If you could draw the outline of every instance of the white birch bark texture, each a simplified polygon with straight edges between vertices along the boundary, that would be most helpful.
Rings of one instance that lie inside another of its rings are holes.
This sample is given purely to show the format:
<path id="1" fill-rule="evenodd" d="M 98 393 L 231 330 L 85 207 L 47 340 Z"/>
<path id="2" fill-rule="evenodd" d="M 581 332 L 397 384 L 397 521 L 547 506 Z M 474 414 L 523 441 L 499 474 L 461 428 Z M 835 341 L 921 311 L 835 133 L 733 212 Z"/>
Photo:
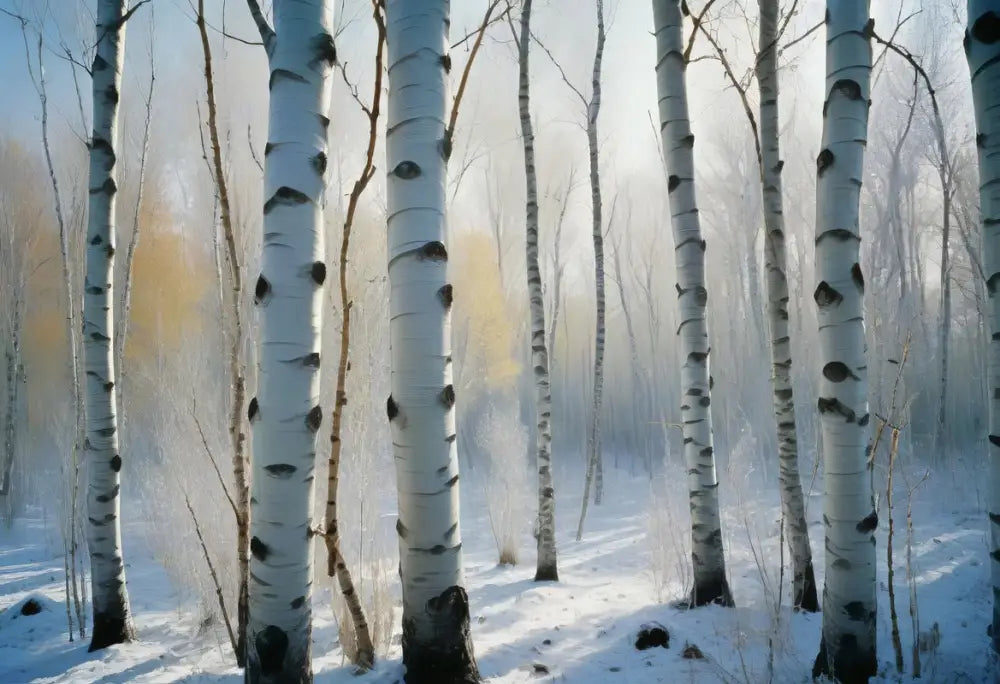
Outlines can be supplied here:
<path id="1" fill-rule="evenodd" d="M 526 256 L 531 332 L 531 348 L 536 394 L 536 460 L 538 476 L 537 558 L 535 581 L 558 580 L 554 509 L 554 491 L 551 469 L 551 394 L 541 274 L 539 266 L 539 214 L 533 128 L 530 112 L 529 65 L 531 0 L 523 0 L 521 11 L 519 47 L 519 87 L 518 102 L 523 145 L 526 181 Z"/>
<path id="2" fill-rule="evenodd" d="M 668 198 L 674 237 L 680 326 L 678 332 L 683 361 L 681 370 L 682 396 L 681 410 L 685 461 L 687 467 L 692 527 L 692 561 L 694 577 L 691 604 L 695 606 L 716 603 L 729 606 L 733 603 L 726 575 L 718 497 L 718 483 L 713 446 L 709 357 L 710 349 L 706 318 L 707 292 L 705 281 L 705 242 L 702 238 L 694 184 L 694 137 L 691 133 L 687 101 L 681 0 L 653 0 L 654 25 L 657 48 L 656 70 L 661 137 L 668 180 Z"/>
<path id="3" fill-rule="evenodd" d="M 397 523 L 403 603 L 402 642 L 406 684 L 450 684 L 480 681 L 470 636 L 468 599 L 464 586 L 459 509 L 459 470 L 457 458 L 450 317 L 453 287 L 447 282 L 446 215 L 446 165 L 450 150 L 445 138 L 445 113 L 450 63 L 447 38 L 450 9 L 448 0 L 389 0 L 386 4 L 389 85 L 386 141 L 388 261 L 390 292 L 391 393 L 386 405 L 393 441 L 399 511 Z"/>
<path id="4" fill-rule="evenodd" d="M 125 35 L 125 0 L 100 0 L 97 7 L 96 31 L 97 43 L 92 69 L 93 129 L 89 155 L 89 205 L 83 309 L 85 392 L 84 399 L 86 428 L 84 446 L 87 459 L 87 537 L 92 576 L 93 626 L 90 651 L 130 640 L 133 636 L 126 583 L 120 524 L 120 473 L 122 462 L 119 452 L 116 404 L 116 378 L 112 341 L 114 337 L 114 305 L 113 286 L 115 239 L 117 120 Z"/>
<path id="5" fill-rule="evenodd" d="M 311 682 L 311 600 L 313 576 L 312 520 L 317 432 L 323 419 L 319 401 L 322 288 L 325 278 L 322 201 L 326 171 L 330 74 L 336 58 L 332 34 L 332 3 L 328 0 L 277 0 L 274 4 L 274 32 L 259 20 L 270 67 L 269 138 L 265 148 L 265 165 L 261 272 L 255 286 L 255 302 L 259 310 L 258 352 L 258 390 L 248 407 L 253 443 L 251 467 L 249 601 L 246 678 L 250 683 Z"/>
<path id="6" fill-rule="evenodd" d="M 796 607 L 812 612 L 819 610 L 804 502 L 798 466 L 797 436 L 791 376 L 791 354 L 788 304 L 789 298 L 786 274 L 787 263 L 784 230 L 782 183 L 781 177 L 783 162 L 780 157 L 777 56 L 777 37 L 779 14 L 779 0 L 760 0 L 760 56 L 757 63 L 757 77 L 760 91 L 761 173 L 765 227 L 764 254 L 771 342 L 773 399 L 779 451 L 779 485 L 783 519 L 791 555 L 793 575 L 793 600 Z"/>
<path id="7" fill-rule="evenodd" d="M 971 78 L 977 133 L 976 137 L 980 176 L 980 204 L 984 246 L 983 263 L 987 279 L 989 324 L 991 334 L 987 359 L 990 388 L 990 457 L 991 468 L 990 541 L 991 575 L 993 591 L 993 614 L 991 634 L 994 649 L 1000 653 L 1000 297 L 997 292 L 1000 282 L 1000 11 L 995 0 L 968 0 L 968 28 L 965 39 L 965 46 Z"/>
<path id="8" fill-rule="evenodd" d="M 819 328 L 821 374 L 818 403 L 824 462 L 825 577 L 822 639 L 813 674 L 829 674 L 842 682 L 863 682 L 876 673 L 876 553 L 874 533 L 879 523 L 874 508 L 866 452 L 868 432 L 867 369 L 863 307 L 864 284 L 860 264 L 859 203 L 866 143 L 870 88 L 871 59 L 869 1 L 827 0 L 826 94 L 822 143 L 817 162 L 817 212 L 815 238 L 817 285 L 814 292 Z"/>

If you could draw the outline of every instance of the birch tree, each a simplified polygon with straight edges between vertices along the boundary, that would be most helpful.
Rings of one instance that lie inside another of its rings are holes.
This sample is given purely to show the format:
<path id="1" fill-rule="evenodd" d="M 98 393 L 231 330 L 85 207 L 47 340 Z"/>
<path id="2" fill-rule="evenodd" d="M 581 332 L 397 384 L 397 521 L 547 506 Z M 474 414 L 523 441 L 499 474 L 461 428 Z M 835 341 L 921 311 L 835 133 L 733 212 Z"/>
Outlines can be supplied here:
<path id="1" fill-rule="evenodd" d="M 536 460 L 538 472 L 538 515 L 536 527 L 537 552 L 536 581 L 558 580 L 554 509 L 554 490 L 551 471 L 551 395 L 542 283 L 539 265 L 539 214 L 533 128 L 530 111 L 530 78 L 529 65 L 531 0 L 523 0 L 521 9 L 520 34 L 518 41 L 519 80 L 518 104 L 524 155 L 526 184 L 526 258 L 531 330 L 531 347 L 536 395 Z"/>
<path id="2" fill-rule="evenodd" d="M 119 453 L 118 419 L 116 409 L 116 373 L 113 350 L 115 301 L 113 296 L 116 220 L 116 158 L 118 138 L 118 106 L 124 55 L 125 21 L 142 3 L 127 11 L 125 0 L 99 0 L 95 24 L 97 40 L 92 70 L 93 135 L 90 141 L 89 208 L 86 244 L 86 272 L 83 291 L 83 334 L 86 429 L 84 447 L 88 461 L 87 514 L 87 539 L 91 560 L 93 615 L 94 624 L 91 636 L 90 651 L 131 640 L 133 634 L 126 583 L 120 524 L 120 474 L 122 459 Z"/>
<path id="3" fill-rule="evenodd" d="M 265 152 L 265 164 L 261 271 L 254 288 L 259 314 L 257 345 L 259 368 L 257 395 L 249 403 L 248 415 L 252 428 L 249 609 L 246 676 L 249 682 L 311 682 L 311 603 L 313 559 L 312 530 L 316 437 L 323 415 L 319 405 L 320 333 L 322 326 L 322 288 L 325 278 L 322 207 L 327 163 L 329 80 L 336 56 L 332 33 L 332 3 L 327 0 L 279 0 L 274 3 L 274 29 L 268 23 L 255 0 L 247 0 L 270 62 L 269 132 Z"/>
<path id="4" fill-rule="evenodd" d="M 828 1 L 826 18 L 827 40 L 823 137 L 817 162 L 816 271 L 817 285 L 814 292 L 819 328 L 821 374 L 818 403 L 824 463 L 825 578 L 822 637 L 813 675 L 828 674 L 843 682 L 865 681 L 876 672 L 876 561 L 874 532 L 879 522 L 873 504 L 866 445 L 868 432 L 867 371 L 863 309 L 864 283 L 860 265 L 859 204 L 867 133 L 871 64 L 869 3 Z"/>
<path id="5" fill-rule="evenodd" d="M 680 324 L 678 330 L 682 359 L 681 377 L 683 438 L 692 522 L 692 564 L 694 577 L 691 604 L 697 606 L 713 603 L 731 606 L 733 602 L 726 575 L 718 499 L 718 486 L 713 443 L 709 362 L 710 348 L 706 317 L 707 293 L 705 277 L 705 242 L 702 237 L 694 185 L 694 137 L 691 132 L 686 87 L 687 58 L 684 51 L 681 0 L 653 0 L 654 25 L 657 51 L 656 69 L 661 138 L 668 178 L 668 198 L 673 228 Z"/>
<path id="6" fill-rule="evenodd" d="M 995 651 L 1000 652 L 1000 402 L 1000 312 L 1000 298 L 997 294 L 997 284 L 1000 279 L 1000 13 L 992 0 L 968 0 L 968 28 L 965 38 L 965 47 L 970 72 L 975 112 L 980 183 L 980 206 L 983 236 L 983 258 L 988 292 L 989 348 L 987 370 L 992 388 L 989 407 L 991 488 L 990 537 L 991 578 L 993 589 L 993 615 L 990 633 Z"/>
<path id="7" fill-rule="evenodd" d="M 391 393 L 386 403 L 392 433 L 399 511 L 397 527 L 403 600 L 402 650 L 407 684 L 448 684 L 480 681 L 470 636 L 468 599 L 464 586 L 459 509 L 459 479 L 456 438 L 450 318 L 453 290 L 447 281 L 446 214 L 446 166 L 452 139 L 445 121 L 448 70 L 451 64 L 448 48 L 449 1 L 434 0 L 418 3 L 406 0 L 387 0 L 386 8 L 389 84 L 386 139 L 388 263 L 390 299 Z"/>
<path id="8" fill-rule="evenodd" d="M 783 165 L 780 155 L 777 57 L 779 0 L 760 0 L 759 54 L 756 69 L 760 93 L 760 138 L 759 153 L 765 224 L 764 254 L 771 342 L 773 399 L 779 450 L 779 482 L 782 513 L 792 559 L 794 605 L 810 612 L 819 610 L 802 488 L 799 475 L 797 437 L 791 373 L 791 346 L 788 307 L 789 296 L 788 291 L 781 173 Z"/>

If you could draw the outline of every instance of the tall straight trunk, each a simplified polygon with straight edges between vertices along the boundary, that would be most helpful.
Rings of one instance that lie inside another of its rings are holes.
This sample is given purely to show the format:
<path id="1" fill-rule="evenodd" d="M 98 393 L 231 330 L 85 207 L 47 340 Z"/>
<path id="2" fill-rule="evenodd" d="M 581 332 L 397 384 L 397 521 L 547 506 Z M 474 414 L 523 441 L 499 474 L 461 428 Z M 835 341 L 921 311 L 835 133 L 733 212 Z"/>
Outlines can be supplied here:
<path id="1" fill-rule="evenodd" d="M 603 0 L 597 0 L 597 40 L 592 72 L 591 97 L 587 105 L 587 133 L 589 156 L 589 171 L 592 206 L 592 233 L 595 263 L 595 301 L 596 309 L 593 372 L 593 391 L 590 409 L 587 443 L 587 467 L 584 492 L 576 539 L 581 540 L 592 482 L 594 487 L 594 504 L 600 504 L 603 494 L 603 459 L 601 445 L 601 414 L 603 383 L 603 366 L 605 346 L 605 292 L 602 203 L 599 162 L 599 147 L 597 123 L 601 105 L 601 72 L 606 35 L 603 11 Z"/>
<path id="2" fill-rule="evenodd" d="M 625 290 L 620 255 L 620 242 L 615 247 L 613 254 L 613 265 L 615 273 L 615 281 L 618 287 L 619 297 L 626 325 L 626 329 L 629 340 L 630 362 L 630 369 L 632 385 L 632 393 L 633 421 L 640 417 L 646 409 L 646 403 L 644 399 L 645 388 L 640 370 L 641 366 L 638 349 L 638 343 L 632 317 Z M 646 432 L 645 426 L 640 428 L 638 422 L 633 422 L 632 434 L 637 436 L 642 433 L 643 460 L 648 473 L 652 472 L 652 464 L 650 451 L 644 437 Z M 627 228 L 631 223 L 631 211 L 625 224 Z"/>
<path id="3" fill-rule="evenodd" d="M 14 510 L 12 502 L 12 484 L 13 470 L 17 454 L 18 442 L 20 387 L 22 380 L 23 367 L 21 359 L 21 314 L 23 286 L 19 292 L 14 294 L 12 304 L 14 308 L 11 318 L 10 343 L 11 347 L 5 354 L 7 393 L 7 403 L 5 411 L 3 452 L 0 459 L 2 466 L 0 470 L 0 496 L 7 497 L 6 504 L 12 520 Z"/>
<path id="4" fill-rule="evenodd" d="M 252 429 L 249 595 L 246 678 L 250 683 L 311 682 L 311 602 L 313 571 L 312 521 L 316 439 L 323 415 L 319 405 L 322 314 L 322 286 L 325 281 L 323 203 L 327 154 L 329 79 L 336 57 L 332 34 L 332 3 L 328 0 L 278 0 L 274 4 L 275 31 L 256 13 L 270 67 L 269 131 L 265 152 L 262 267 L 255 288 L 255 302 L 259 309 L 258 354 L 258 392 L 247 407 Z"/>
<path id="5" fill-rule="evenodd" d="M 537 562 L 535 581 L 558 580 L 554 508 L 554 490 L 551 471 L 551 394 L 541 273 L 539 266 L 539 248 L 538 243 L 539 221 L 533 127 L 530 114 L 529 65 L 531 0 L 522 0 L 519 46 L 519 113 L 524 153 L 526 184 L 526 256 L 531 332 L 531 349 L 536 389 L 536 460 L 538 472 Z"/>
<path id="6" fill-rule="evenodd" d="M 99 0 L 97 8 L 96 30 L 97 42 L 92 70 L 93 132 L 90 147 L 89 194 L 89 216 L 86 240 L 86 272 L 83 303 L 83 319 L 86 433 L 84 447 L 88 459 L 87 516 L 87 535 L 92 575 L 93 626 L 90 651 L 131 640 L 133 634 L 126 583 L 120 524 L 120 473 L 122 462 L 118 446 L 118 422 L 116 410 L 116 376 L 112 341 L 114 337 L 114 305 L 113 288 L 115 255 L 116 161 L 119 97 L 124 51 L 126 0 Z"/>
<path id="7" fill-rule="evenodd" d="M 211 51 L 204 14 L 204 0 L 198 0 L 197 24 L 203 52 L 209 134 L 212 153 L 211 168 L 215 182 L 220 221 L 225 239 L 225 261 L 228 267 L 228 287 L 224 285 L 221 269 L 217 270 L 220 292 L 225 302 L 223 312 L 228 308 L 232 326 L 228 331 L 229 339 L 228 355 L 231 402 L 228 428 L 232 451 L 232 460 L 236 494 L 236 507 L 237 605 L 236 662 L 241 667 L 246 666 L 246 648 L 249 611 L 250 500 L 246 471 L 247 459 L 245 451 L 246 437 L 244 430 L 245 401 L 246 397 L 245 373 L 246 369 L 241 351 L 243 347 L 242 298 L 242 272 L 236 240 L 218 127 Z M 220 255 L 214 244 L 216 259 Z"/>
<path id="8" fill-rule="evenodd" d="M 654 24 L 657 48 L 656 69 L 661 137 L 668 180 L 668 195 L 674 238 L 680 325 L 678 331 L 683 362 L 681 370 L 682 416 L 684 452 L 687 469 L 692 525 L 692 562 L 694 577 L 691 604 L 697 606 L 713 603 L 729 605 L 733 603 L 726 575 L 718 497 L 718 486 L 713 445 L 712 419 L 710 407 L 712 382 L 709 366 L 710 348 L 706 317 L 707 293 L 705 277 L 705 242 L 702 238 L 694 182 L 694 137 L 691 132 L 687 101 L 682 14 L 679 0 L 653 0 Z"/>
<path id="9" fill-rule="evenodd" d="M 795 606 L 811 612 L 819 610 L 803 496 L 798 467 L 797 435 L 791 376 L 791 348 L 788 307 L 789 296 L 786 275 L 787 262 L 785 246 L 779 129 L 779 82 L 777 70 L 777 35 L 779 15 L 779 0 L 760 0 L 760 54 L 756 69 L 760 91 L 761 173 L 765 227 L 764 253 L 771 342 L 773 399 L 779 450 L 779 483 L 782 511 L 793 569 L 793 598 Z"/>
<path id="10" fill-rule="evenodd" d="M 402 645 L 407 684 L 449 684 L 480 681 L 470 636 L 468 599 L 464 586 L 459 509 L 459 465 L 457 460 L 450 315 L 454 289 L 447 281 L 446 214 L 446 165 L 451 146 L 446 141 L 445 112 L 450 62 L 447 39 L 450 10 L 448 0 L 387 0 L 386 5 L 389 86 L 386 141 L 388 261 L 390 297 L 391 394 L 386 403 L 393 441 L 399 511 L 397 523 L 403 603 Z"/>
<path id="11" fill-rule="evenodd" d="M 868 431 L 867 368 L 863 314 L 864 283 L 860 265 L 859 201 L 864 168 L 870 88 L 871 58 L 871 29 L 868 2 L 827 1 L 826 93 L 822 143 L 817 162 L 816 287 L 814 292 L 819 328 L 821 374 L 818 403 L 824 467 L 825 578 L 822 637 L 813 675 L 828 674 L 842 682 L 863 682 L 876 673 L 876 553 L 874 533 L 878 525 L 866 455 Z"/>
<path id="12" fill-rule="evenodd" d="M 1000 296 L 996 293 L 1000 276 L 1000 13 L 992 0 L 968 0 L 968 30 L 965 37 L 965 47 L 970 71 L 975 113 L 980 181 L 979 195 L 983 235 L 983 259 L 988 295 L 988 314 L 990 337 L 987 370 L 991 387 L 989 403 L 991 484 L 990 537 L 991 578 L 993 589 L 993 615 L 991 633 L 994 649 L 1000 653 Z"/>

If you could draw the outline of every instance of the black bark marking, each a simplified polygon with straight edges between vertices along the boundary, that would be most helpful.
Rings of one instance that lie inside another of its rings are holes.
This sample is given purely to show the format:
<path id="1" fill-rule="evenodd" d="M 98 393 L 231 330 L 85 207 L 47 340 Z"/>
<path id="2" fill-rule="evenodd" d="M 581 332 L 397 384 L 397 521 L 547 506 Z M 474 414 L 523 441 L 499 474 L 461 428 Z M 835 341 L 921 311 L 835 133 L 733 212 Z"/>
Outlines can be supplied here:
<path id="1" fill-rule="evenodd" d="M 252 423 L 254 419 L 258 417 L 259 411 L 259 403 L 257 397 L 252 397 L 249 403 L 248 410 L 248 421 Z"/>
<path id="2" fill-rule="evenodd" d="M 271 286 L 268 280 L 261 274 L 258 278 L 255 287 L 255 294 L 254 298 L 255 304 L 260 305 L 264 303 L 268 299 L 271 292 Z"/>
<path id="3" fill-rule="evenodd" d="M 305 596 L 299 596 L 290 602 L 290 607 L 297 610 L 303 606 L 305 602 Z"/>
<path id="4" fill-rule="evenodd" d="M 324 174 L 327 167 L 327 155 L 321 151 L 312 158 L 312 164 L 317 173 L 322 176 Z"/>
<path id="5" fill-rule="evenodd" d="M 453 286 L 450 284 L 446 284 L 439 289 L 437 294 L 445 309 L 450 309 L 453 302 Z"/>
<path id="6" fill-rule="evenodd" d="M 330 118 L 322 114 L 316 114 L 318 120 L 320 124 L 324 131 L 328 130 L 330 123 Z"/>
<path id="7" fill-rule="evenodd" d="M 97 245 L 102 244 L 103 240 L 102 236 L 98 234 L 99 235 L 96 235 L 89 241 L 91 245 Z"/>
<path id="8" fill-rule="evenodd" d="M 455 394 L 453 385 L 449 384 L 444 387 L 439 396 L 440 400 L 447 410 L 453 407 L 455 403 Z"/>
<path id="9" fill-rule="evenodd" d="M 412 161 L 401 161 L 393 170 L 392 174 L 403 180 L 408 180 L 416 178 L 420 176 L 422 171 L 418 164 Z"/>
<path id="10" fill-rule="evenodd" d="M 113 472 L 120 472 L 122 461 L 121 456 L 116 454 L 109 462 L 110 467 Z"/>
<path id="11" fill-rule="evenodd" d="M 313 38 L 313 48 L 315 52 L 315 62 L 325 62 L 331 67 L 336 64 L 337 60 L 336 50 L 333 38 L 329 33 L 324 31 Z"/>
<path id="12" fill-rule="evenodd" d="M 835 383 L 839 383 L 849 378 L 856 380 L 858 379 L 850 370 L 846 364 L 838 361 L 834 361 L 825 365 L 822 370 L 823 376 L 828 380 Z"/>
<path id="13" fill-rule="evenodd" d="M 320 261 L 315 261 L 310 268 L 310 275 L 312 279 L 317 286 L 321 286 L 324 284 L 326 277 L 326 267 L 324 262 Z"/>
<path id="14" fill-rule="evenodd" d="M 292 71 L 278 68 L 271 71 L 269 79 L 269 91 L 272 90 L 276 82 L 280 79 L 286 79 L 294 82 L 307 83 L 307 79 Z"/>
<path id="15" fill-rule="evenodd" d="M 105 90 L 104 95 L 106 103 L 113 105 L 117 104 L 119 101 L 119 95 L 118 90 L 114 84 L 110 84 Z"/>
<path id="16" fill-rule="evenodd" d="M 681 144 L 689 149 L 693 148 L 695 141 L 695 135 L 691 134 L 681 139 Z"/>
<path id="17" fill-rule="evenodd" d="M 264 156 L 267 157 L 274 148 L 274 144 L 270 142 L 266 142 L 265 145 L 264 152 Z"/>
<path id="18" fill-rule="evenodd" d="M 100 54 L 96 54 L 93 62 L 92 69 L 93 72 L 102 71 L 108 68 L 109 64 Z"/>
<path id="19" fill-rule="evenodd" d="M 820 414 L 833 413 L 838 414 L 844 417 L 846 422 L 850 423 L 855 421 L 856 415 L 854 411 L 840 402 L 838 399 L 834 398 L 829 399 L 820 397 L 818 400 L 818 409 Z"/>
<path id="20" fill-rule="evenodd" d="M 458 434 L 454 433 L 446 437 L 445 441 L 447 442 L 445 443 L 451 443 L 455 442 L 457 435 Z"/>
<path id="21" fill-rule="evenodd" d="M 449 479 L 445 484 L 445 488 L 452 488 L 458 483 L 459 479 L 459 475 L 457 474 Z"/>
<path id="22" fill-rule="evenodd" d="M 250 550 L 252 555 L 258 560 L 262 562 L 265 561 L 269 554 L 269 548 L 257 536 L 253 536 L 250 541 Z"/>
<path id="23" fill-rule="evenodd" d="M 860 243 L 860 236 L 849 230 L 840 228 L 823 231 L 815 240 L 815 244 L 819 245 L 826 238 L 834 239 L 839 242 L 845 242 L 852 239 L 856 240 Z"/>
<path id="24" fill-rule="evenodd" d="M 451 60 L 450 55 L 446 54 L 440 57 L 440 62 L 445 70 L 446 73 L 450 73 L 451 66 L 452 64 Z"/>
<path id="25" fill-rule="evenodd" d="M 307 195 L 296 189 L 286 186 L 281 186 L 275 192 L 272 197 L 265 202 L 262 212 L 266 215 L 277 206 L 293 206 L 311 202 L 311 200 Z"/>
<path id="26" fill-rule="evenodd" d="M 819 154 L 817 160 L 817 174 L 821 177 L 826 170 L 833 164 L 835 157 L 833 153 L 825 147 Z"/>
<path id="27" fill-rule="evenodd" d="M 277 463 L 264 466 L 264 469 L 269 475 L 278 479 L 288 479 L 297 471 L 297 467 L 291 464 Z"/>
<path id="28" fill-rule="evenodd" d="M 449 161 L 452 151 L 452 143 L 451 136 L 446 133 L 440 142 L 440 153 L 445 162 Z"/>
<path id="29" fill-rule="evenodd" d="M 998 447 L 1000 447 L 1000 436 L 991 434 L 989 436 L 989 440 L 992 445 Z"/>
<path id="30" fill-rule="evenodd" d="M 825 281 L 822 281 L 817 287 L 813 296 L 815 303 L 821 308 L 833 305 L 839 305 L 843 299 L 842 295 Z"/>
<path id="31" fill-rule="evenodd" d="M 418 251 L 418 259 L 423 260 L 428 259 L 434 261 L 447 261 L 448 257 L 447 251 L 443 243 L 436 241 L 432 241 L 424 244 Z"/>
<path id="32" fill-rule="evenodd" d="M 870 421 L 870 414 L 866 414 L 859 419 L 858 418 L 857 424 L 862 427 L 866 427 Z"/>
<path id="33" fill-rule="evenodd" d="M 321 408 L 318 404 L 310 410 L 306 416 L 305 421 L 308 428 L 314 433 L 318 431 L 322 422 L 322 412 Z"/>
<path id="34" fill-rule="evenodd" d="M 989 512 L 988 516 L 991 522 L 996 525 L 1000 525 L 1000 514 Z"/>
<path id="35" fill-rule="evenodd" d="M 114 382 L 108 382 L 104 383 L 103 388 L 105 392 L 110 392 L 114 387 Z"/>
<path id="36" fill-rule="evenodd" d="M 679 176 L 675 175 L 670 175 L 668 179 L 668 193 L 672 193 L 680 184 L 680 180 Z"/>
<path id="37" fill-rule="evenodd" d="M 103 428 L 96 430 L 97 434 L 103 437 L 110 437 L 114 435 L 116 431 L 116 427 L 111 426 L 109 427 Z"/>
<path id="38" fill-rule="evenodd" d="M 96 501 L 100 503 L 108 503 L 119 495 L 120 489 L 120 485 L 116 484 L 109 493 L 96 496 Z"/>
<path id="39" fill-rule="evenodd" d="M 274 625 L 269 625 L 256 635 L 254 643 L 256 652 L 259 662 L 261 674 L 267 676 L 281 674 L 285 657 L 289 644 L 289 640 L 285 632 L 280 628 Z"/>
<path id="40" fill-rule="evenodd" d="M 313 368 L 320 368 L 321 358 L 319 352 L 313 352 L 303 357 L 302 358 L 302 365 L 306 367 Z"/>
<path id="41" fill-rule="evenodd" d="M 847 614 L 850 620 L 855 621 L 862 621 L 866 619 L 868 612 L 865 608 L 863 603 L 859 601 L 854 601 L 844 604 L 844 610 Z"/>
<path id="42" fill-rule="evenodd" d="M 878 517 L 877 512 L 873 510 L 870 514 L 860 521 L 856 526 L 856 530 L 860 533 L 869 533 L 878 528 Z"/>
<path id="43" fill-rule="evenodd" d="M 92 188 L 89 190 L 89 194 L 94 195 L 101 194 L 105 194 L 109 196 L 114 195 L 117 191 L 117 187 L 115 181 L 109 177 L 102 185 L 96 188 Z"/>
<path id="44" fill-rule="evenodd" d="M 973 37 L 978 41 L 988 45 L 996 43 L 1000 38 L 1000 15 L 991 10 L 984 13 L 974 22 L 971 32 Z"/>
<path id="45" fill-rule="evenodd" d="M 986 148 L 987 142 L 987 135 L 983 133 L 979 133 L 976 137 L 976 142 L 977 148 L 982 149 Z"/>
<path id="46" fill-rule="evenodd" d="M 387 401 L 387 412 L 388 418 L 390 422 L 398 416 L 399 412 L 398 406 L 390 394 Z"/>
<path id="47" fill-rule="evenodd" d="M 115 252 L 115 250 L 113 246 L 109 244 L 108 244 L 105 249 L 105 253 L 106 255 L 109 259 L 114 256 Z"/>
<path id="48" fill-rule="evenodd" d="M 688 363 L 691 363 L 699 365 L 704 365 L 709 355 L 709 352 L 690 352 L 687 359 Z"/>
<path id="49" fill-rule="evenodd" d="M 864 280 L 860 265 L 856 262 L 851 269 L 851 273 L 852 279 L 858 289 L 860 294 L 864 294 Z"/>
<path id="50" fill-rule="evenodd" d="M 986 283 L 989 294 L 996 294 L 998 282 L 1000 282 L 1000 271 L 995 273 L 991 274 Z"/>
<path id="51" fill-rule="evenodd" d="M 840 79 L 834 83 L 832 90 L 838 91 L 849 99 L 852 100 L 861 100 L 862 96 L 860 84 L 856 81 L 852 79 Z"/>
<path id="52" fill-rule="evenodd" d="M 408 529 L 405 526 L 401 521 L 402 520 L 397 519 L 396 524 L 396 529 L 397 533 L 400 538 L 405 539 L 408 533 Z"/>
<path id="53" fill-rule="evenodd" d="M 702 407 L 709 407 L 711 403 L 710 397 L 706 396 L 703 396 L 698 400 L 698 404 Z"/>
<path id="54" fill-rule="evenodd" d="M 475 660 L 469 626 L 468 596 L 463 587 L 453 585 L 426 603 L 424 616 L 434 627 L 434 638 L 430 639 L 419 633 L 413 618 L 404 619 L 402 627 L 403 662 L 406 669 L 406 680 L 408 684 L 437 684 L 448 682 L 453 684 L 479 682 L 480 677 Z"/>

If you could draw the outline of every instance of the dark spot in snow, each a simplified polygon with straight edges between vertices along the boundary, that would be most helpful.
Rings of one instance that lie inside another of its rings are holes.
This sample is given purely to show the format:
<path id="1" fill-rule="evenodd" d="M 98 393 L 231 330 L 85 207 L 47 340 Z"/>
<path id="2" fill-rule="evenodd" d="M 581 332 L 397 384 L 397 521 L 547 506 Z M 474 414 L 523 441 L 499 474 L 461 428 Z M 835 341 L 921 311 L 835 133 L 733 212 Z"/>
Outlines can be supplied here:
<path id="1" fill-rule="evenodd" d="M 38 614 L 42 611 L 42 606 L 35 598 L 30 598 L 21 605 L 20 614 L 24 616 L 30 616 Z"/>
<path id="2" fill-rule="evenodd" d="M 641 625 L 636 637 L 635 646 L 636 650 L 644 650 L 655 647 L 669 648 L 669 642 L 670 636 L 666 627 L 657 622 L 651 622 Z"/>

